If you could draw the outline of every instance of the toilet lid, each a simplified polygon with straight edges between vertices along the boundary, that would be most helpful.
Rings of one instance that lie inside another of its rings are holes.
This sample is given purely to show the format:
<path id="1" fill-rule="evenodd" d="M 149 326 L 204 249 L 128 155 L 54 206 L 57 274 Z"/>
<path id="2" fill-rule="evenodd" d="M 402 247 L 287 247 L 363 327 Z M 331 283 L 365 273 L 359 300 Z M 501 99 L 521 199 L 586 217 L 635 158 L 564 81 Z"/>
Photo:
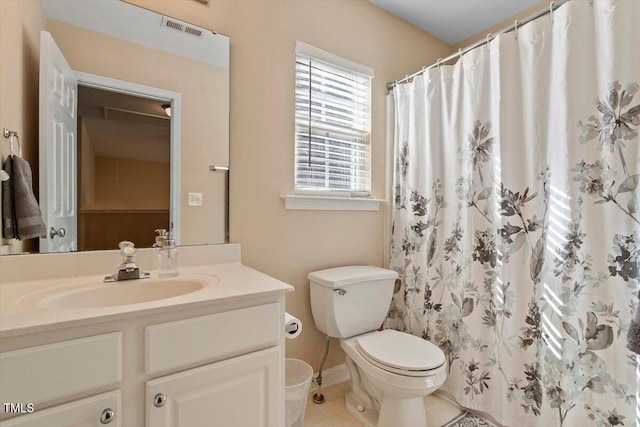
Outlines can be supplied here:
<path id="1" fill-rule="evenodd" d="M 389 329 L 364 336 L 357 339 L 358 347 L 362 355 L 384 369 L 388 367 L 391 372 L 404 371 L 428 371 L 441 367 L 445 362 L 445 355 L 436 345 L 410 334 Z"/>

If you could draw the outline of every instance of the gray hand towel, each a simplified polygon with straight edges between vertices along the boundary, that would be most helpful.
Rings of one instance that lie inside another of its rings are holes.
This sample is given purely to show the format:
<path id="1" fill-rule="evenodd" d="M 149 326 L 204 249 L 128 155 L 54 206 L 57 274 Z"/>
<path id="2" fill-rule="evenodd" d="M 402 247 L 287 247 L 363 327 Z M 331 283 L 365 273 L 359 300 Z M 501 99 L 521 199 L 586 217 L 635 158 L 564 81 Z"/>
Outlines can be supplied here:
<path id="1" fill-rule="evenodd" d="M 15 238 L 22 240 L 45 236 L 46 228 L 42 218 L 41 211 L 32 189 L 32 175 L 29 163 L 25 160 L 16 156 L 10 156 L 5 163 L 4 169 L 11 176 L 8 181 L 3 182 L 3 236 L 8 239 Z"/>
<path id="2" fill-rule="evenodd" d="M 3 168 L 10 177 L 10 179 L 2 182 L 2 234 L 5 239 L 12 239 L 16 237 L 16 233 L 17 231 L 15 227 L 16 224 L 14 211 L 12 178 L 13 174 L 13 156 L 9 156 L 4 163 Z"/>
<path id="3" fill-rule="evenodd" d="M 627 334 L 627 348 L 637 354 L 640 354 L 640 300 L 636 305 L 634 316 L 630 324 Z M 640 292 L 638 295 L 639 299 L 640 299 Z"/>

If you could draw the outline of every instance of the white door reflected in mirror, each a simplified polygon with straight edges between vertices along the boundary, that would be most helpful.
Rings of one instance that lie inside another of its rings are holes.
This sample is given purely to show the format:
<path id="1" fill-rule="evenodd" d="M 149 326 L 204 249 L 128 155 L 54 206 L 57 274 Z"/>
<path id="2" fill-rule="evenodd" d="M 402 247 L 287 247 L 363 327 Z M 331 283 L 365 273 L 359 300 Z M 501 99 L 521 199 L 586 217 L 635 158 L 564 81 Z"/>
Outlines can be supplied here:
<path id="1" fill-rule="evenodd" d="M 40 253 L 77 251 L 77 95 L 77 78 L 50 33 L 42 30 L 40 41 L 40 99 L 39 122 L 40 142 L 39 146 L 40 170 L 40 203 L 44 224 L 52 230 L 65 229 L 65 233 L 52 233 L 40 239 Z"/>

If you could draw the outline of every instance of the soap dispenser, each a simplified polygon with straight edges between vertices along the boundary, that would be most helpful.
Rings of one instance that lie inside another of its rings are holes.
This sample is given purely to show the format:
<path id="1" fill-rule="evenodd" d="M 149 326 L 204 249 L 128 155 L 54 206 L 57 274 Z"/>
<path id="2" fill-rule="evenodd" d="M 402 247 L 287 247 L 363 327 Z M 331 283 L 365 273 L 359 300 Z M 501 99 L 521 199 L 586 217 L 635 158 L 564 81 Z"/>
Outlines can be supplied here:
<path id="1" fill-rule="evenodd" d="M 177 248 L 171 232 L 164 229 L 157 229 L 154 247 L 158 247 L 158 276 L 161 278 L 175 277 L 179 274 L 178 269 L 178 257 Z"/>

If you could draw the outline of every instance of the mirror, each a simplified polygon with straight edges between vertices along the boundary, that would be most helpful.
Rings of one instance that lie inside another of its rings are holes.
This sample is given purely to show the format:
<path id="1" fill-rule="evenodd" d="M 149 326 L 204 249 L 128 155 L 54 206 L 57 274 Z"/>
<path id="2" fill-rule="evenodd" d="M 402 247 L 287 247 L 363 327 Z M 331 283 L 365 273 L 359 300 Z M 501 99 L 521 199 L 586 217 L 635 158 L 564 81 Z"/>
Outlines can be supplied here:
<path id="1" fill-rule="evenodd" d="M 19 98 L 22 107 L 15 111 L 4 107 L 0 113 L 0 126 L 18 130 L 25 159 L 33 169 L 34 189 L 40 201 L 47 230 L 61 228 L 49 211 L 56 200 L 78 200 L 70 209 L 76 231 L 73 243 L 57 244 L 59 236 L 21 241 L 3 239 L 0 253 L 49 252 L 69 250 L 115 249 L 119 240 L 131 240 L 139 247 L 151 247 L 154 242 L 154 229 L 171 228 L 179 245 L 224 243 L 228 241 L 229 75 L 229 40 L 226 36 L 117 0 L 82 2 L 74 0 L 25 0 L 20 2 L 0 2 L 0 25 L 3 39 L 20 40 L 13 58 L 22 63 L 17 68 L 11 60 L 3 60 L 1 73 L 2 107 L 12 106 L 4 96 Z M 65 99 L 76 97 L 77 115 L 74 135 L 62 139 L 72 141 L 77 152 L 51 155 L 41 144 L 48 138 L 42 133 L 47 126 L 42 108 L 38 118 L 38 102 L 45 102 L 38 87 L 40 31 L 48 32 L 70 67 L 78 85 Z M 48 170 L 72 170 L 78 176 L 75 185 L 67 187 L 47 176 Z M 10 150 L 8 139 L 3 139 L 0 151 L 3 163 Z M 15 93 L 3 89 L 16 84 Z M 66 232 L 57 234 L 74 234 L 70 224 Z M 59 162 L 66 154 L 69 164 Z M 1 45 L 5 52 L 8 41 Z"/>

